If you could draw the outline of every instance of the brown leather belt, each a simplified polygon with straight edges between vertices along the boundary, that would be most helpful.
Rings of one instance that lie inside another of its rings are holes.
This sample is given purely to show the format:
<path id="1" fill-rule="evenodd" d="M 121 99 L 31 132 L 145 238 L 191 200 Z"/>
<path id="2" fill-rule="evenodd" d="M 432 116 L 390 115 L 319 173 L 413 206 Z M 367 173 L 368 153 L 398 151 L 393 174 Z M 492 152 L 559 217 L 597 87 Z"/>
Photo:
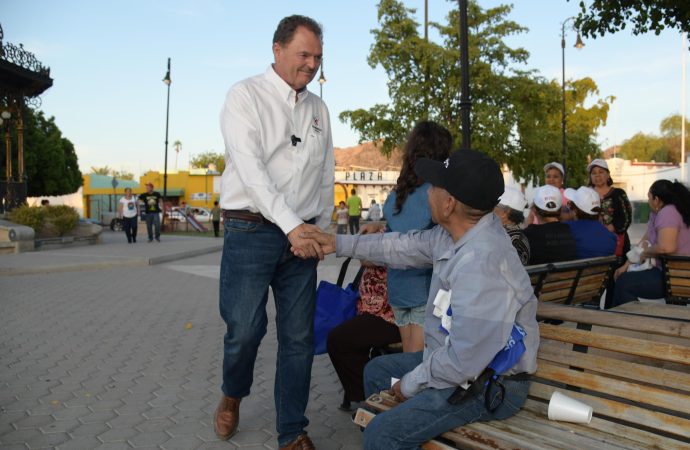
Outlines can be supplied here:
<path id="1" fill-rule="evenodd" d="M 225 220 L 242 220 L 250 222 L 268 224 L 273 224 L 259 213 L 255 213 L 245 210 L 222 210 L 222 215 Z"/>

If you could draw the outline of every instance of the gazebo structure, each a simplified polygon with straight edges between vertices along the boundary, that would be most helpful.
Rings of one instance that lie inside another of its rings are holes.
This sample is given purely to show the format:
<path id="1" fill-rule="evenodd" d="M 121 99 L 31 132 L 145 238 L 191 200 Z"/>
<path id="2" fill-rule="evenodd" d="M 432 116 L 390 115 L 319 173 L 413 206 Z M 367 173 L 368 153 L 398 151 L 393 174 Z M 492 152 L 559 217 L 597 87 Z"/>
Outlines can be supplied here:
<path id="1" fill-rule="evenodd" d="M 3 42 L 4 34 L 0 24 L 0 128 L 4 137 L 4 158 L 0 158 L 0 167 L 4 167 L 4 173 L 0 173 L 0 213 L 4 213 L 25 202 L 27 195 L 27 184 L 28 178 L 24 167 L 23 114 L 26 105 L 35 107 L 40 105 L 39 95 L 52 86 L 53 81 L 50 77 L 50 69 L 42 65 L 33 54 L 24 49 L 22 44 L 16 45 Z"/>

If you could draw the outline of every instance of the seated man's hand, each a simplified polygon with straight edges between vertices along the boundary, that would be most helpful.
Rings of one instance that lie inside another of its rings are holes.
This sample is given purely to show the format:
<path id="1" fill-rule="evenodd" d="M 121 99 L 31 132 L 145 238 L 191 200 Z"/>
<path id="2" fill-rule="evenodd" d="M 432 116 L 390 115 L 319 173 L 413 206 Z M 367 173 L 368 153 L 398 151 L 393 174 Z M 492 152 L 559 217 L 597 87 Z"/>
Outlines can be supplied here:
<path id="1" fill-rule="evenodd" d="M 360 234 L 364 235 L 373 233 L 382 232 L 385 230 L 385 226 L 383 223 L 379 222 L 375 222 L 371 223 L 367 223 L 361 226 L 360 229 Z"/>
<path id="2" fill-rule="evenodd" d="M 316 225 L 306 224 L 303 223 L 289 232 L 287 236 L 291 245 L 291 251 L 297 256 L 304 259 L 309 258 L 317 258 L 322 261 L 324 257 L 324 253 L 321 247 L 317 241 L 308 237 L 302 237 L 306 234 L 320 233 L 320 229 Z"/>
<path id="3" fill-rule="evenodd" d="M 402 394 L 401 389 L 401 383 L 402 382 L 398 381 L 391 387 L 390 392 L 396 400 L 397 401 L 401 403 L 407 400 L 407 398 Z"/>
<path id="4" fill-rule="evenodd" d="M 301 233 L 300 236 L 301 238 L 314 240 L 319 245 L 324 254 L 330 254 L 335 252 L 336 248 L 336 236 L 332 234 L 326 233 L 317 228 L 316 231 L 310 231 Z"/>

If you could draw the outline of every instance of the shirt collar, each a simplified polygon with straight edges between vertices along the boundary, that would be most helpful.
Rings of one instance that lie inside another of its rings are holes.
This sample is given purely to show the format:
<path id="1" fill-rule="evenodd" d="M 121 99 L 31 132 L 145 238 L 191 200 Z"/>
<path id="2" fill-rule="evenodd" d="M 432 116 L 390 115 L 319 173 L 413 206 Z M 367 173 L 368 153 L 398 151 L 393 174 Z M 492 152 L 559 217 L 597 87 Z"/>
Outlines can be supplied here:
<path id="1" fill-rule="evenodd" d="M 483 229 L 493 225 L 499 218 L 492 213 L 488 213 L 483 217 L 454 244 L 452 248 L 442 254 L 438 259 L 439 260 L 449 259 L 457 252 L 476 235 L 482 231 Z"/>
<path id="2" fill-rule="evenodd" d="M 304 99 L 307 94 L 308 96 L 308 91 L 306 87 L 298 93 L 281 78 L 275 71 L 271 63 L 265 73 L 267 80 L 276 88 L 279 93 L 281 98 L 294 105 L 296 94 L 300 98 Z"/>

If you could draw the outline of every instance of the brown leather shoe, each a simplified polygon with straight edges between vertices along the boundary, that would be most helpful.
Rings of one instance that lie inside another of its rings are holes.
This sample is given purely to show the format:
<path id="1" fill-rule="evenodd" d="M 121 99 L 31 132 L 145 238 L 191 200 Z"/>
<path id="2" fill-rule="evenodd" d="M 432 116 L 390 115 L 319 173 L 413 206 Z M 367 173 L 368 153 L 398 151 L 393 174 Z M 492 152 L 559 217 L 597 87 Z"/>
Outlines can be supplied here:
<path id="1" fill-rule="evenodd" d="M 239 417 L 239 406 L 242 399 L 223 396 L 214 414 L 214 427 L 216 435 L 222 440 L 226 440 L 228 439 L 237 432 Z"/>
<path id="2" fill-rule="evenodd" d="M 280 448 L 280 450 L 315 450 L 315 446 L 310 439 L 306 434 L 301 434 L 303 435 L 298 436 L 295 440 L 286 446 Z"/>

